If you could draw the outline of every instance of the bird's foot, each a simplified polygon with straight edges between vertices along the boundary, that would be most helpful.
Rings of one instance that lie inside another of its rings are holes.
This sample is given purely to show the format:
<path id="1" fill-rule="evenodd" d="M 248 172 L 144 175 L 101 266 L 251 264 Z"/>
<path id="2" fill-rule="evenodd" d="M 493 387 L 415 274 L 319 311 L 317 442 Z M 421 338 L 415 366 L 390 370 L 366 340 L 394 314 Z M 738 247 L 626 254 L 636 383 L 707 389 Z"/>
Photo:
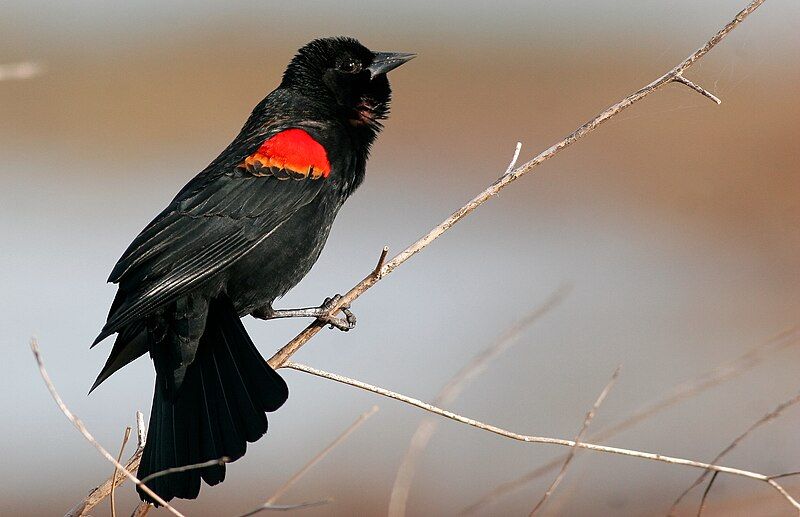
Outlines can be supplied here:
<path id="1" fill-rule="evenodd" d="M 330 315 L 332 309 L 341 299 L 341 295 L 337 294 L 332 297 L 326 299 L 320 307 L 322 314 L 317 318 L 330 325 L 330 328 L 337 328 L 342 331 L 346 332 L 356 327 L 356 317 L 352 312 L 348 303 L 339 308 L 344 315 L 344 318 Z"/>
<path id="2" fill-rule="evenodd" d="M 356 317 L 350 310 L 349 304 L 340 308 L 345 317 L 334 316 L 330 314 L 334 307 L 341 299 L 341 295 L 337 294 L 330 298 L 326 298 L 322 305 L 318 307 L 314 307 L 298 309 L 275 309 L 269 304 L 257 309 L 251 313 L 255 318 L 266 320 L 282 318 L 303 317 L 311 317 L 316 318 L 331 326 L 331 328 L 337 328 L 343 331 L 348 331 L 354 328 L 356 324 Z"/>

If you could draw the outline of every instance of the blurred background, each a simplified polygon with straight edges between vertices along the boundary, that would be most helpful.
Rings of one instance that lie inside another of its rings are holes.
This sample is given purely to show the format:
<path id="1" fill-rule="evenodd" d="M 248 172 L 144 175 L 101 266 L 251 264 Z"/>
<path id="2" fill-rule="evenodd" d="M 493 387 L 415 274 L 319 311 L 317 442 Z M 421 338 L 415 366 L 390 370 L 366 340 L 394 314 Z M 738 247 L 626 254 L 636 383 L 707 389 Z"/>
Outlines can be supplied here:
<path id="1" fill-rule="evenodd" d="M 111 340 L 89 350 L 116 290 L 104 281 L 119 255 L 140 229 L 233 138 L 254 105 L 275 86 L 293 52 L 315 36 L 348 34 L 376 50 L 415 51 L 420 57 L 392 74 L 393 113 L 374 149 L 365 184 L 340 213 L 323 255 L 309 276 L 276 306 L 313 306 L 332 293 L 346 291 L 372 268 L 382 245 L 398 252 L 499 176 L 520 140 L 524 160 L 557 141 L 600 110 L 665 72 L 732 18 L 746 1 L 443 2 L 144 2 L 5 0 L 0 21 L 0 65 L 30 62 L 27 71 L 0 74 L 0 260 L 2 349 L 0 515 L 61 515 L 112 472 L 110 466 L 73 430 L 47 394 L 27 345 L 37 335 L 48 369 L 62 395 L 102 444 L 115 452 L 137 408 L 149 413 L 153 381 L 152 364 L 143 359 L 119 372 L 88 398 L 85 394 L 110 351 Z M 686 75 L 723 98 L 720 107 L 684 87 L 670 84 L 504 191 L 357 301 L 358 328 L 354 332 L 323 331 L 294 359 L 429 401 L 466 361 L 564 284 L 573 285 L 565 300 L 525 332 L 517 346 L 494 362 L 451 407 L 468 416 L 523 433 L 570 438 L 616 366 L 623 363 L 621 378 L 593 421 L 597 429 L 623 420 L 633 411 L 800 321 L 800 119 L 799 2 L 770 0 Z M 394 476 L 411 434 L 425 414 L 414 408 L 297 372 L 283 371 L 292 391 L 289 403 L 270 418 L 270 433 L 231 467 L 224 485 L 203 488 L 199 500 L 176 504 L 189 515 L 236 515 L 255 507 L 366 409 L 377 403 L 382 409 L 280 500 L 289 504 L 332 497 L 336 502 L 302 515 L 385 515 Z M 609 440 L 609 444 L 709 461 L 737 435 L 799 389 L 797 347 L 781 348 L 738 377 L 682 402 Z M 408 501 L 409 515 L 454 515 L 490 491 L 566 451 L 550 446 L 521 444 L 445 420 L 422 458 Z M 684 467 L 587 452 L 580 453 L 543 513 L 571 515 L 662 515 L 699 472 Z M 799 408 L 750 436 L 722 463 L 770 474 L 800 469 Z M 721 475 L 709 499 L 709 514 L 789 515 L 789 505 L 762 483 Z M 482 508 L 479 515 L 527 515 L 551 480 L 552 473 Z M 244 321 L 266 358 L 293 336 L 307 321 L 258 322 Z M 128 515 L 136 499 L 129 483 L 117 492 L 120 512 Z M 681 509 L 688 515 L 696 511 L 699 491 Z M 800 481 L 785 480 L 788 489 L 800 495 Z M 92 514 L 109 514 L 106 501 Z"/>

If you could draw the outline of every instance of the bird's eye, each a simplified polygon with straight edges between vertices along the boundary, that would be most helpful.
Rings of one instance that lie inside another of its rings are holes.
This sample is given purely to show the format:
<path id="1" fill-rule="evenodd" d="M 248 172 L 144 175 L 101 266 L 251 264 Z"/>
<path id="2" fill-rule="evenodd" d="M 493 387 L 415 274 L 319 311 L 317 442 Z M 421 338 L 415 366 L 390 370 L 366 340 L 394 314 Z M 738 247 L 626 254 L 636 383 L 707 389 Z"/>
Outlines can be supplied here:
<path id="1" fill-rule="evenodd" d="M 362 67 L 361 63 L 359 61 L 352 59 L 348 59 L 340 63 L 339 70 L 346 73 L 357 73 L 361 71 Z"/>

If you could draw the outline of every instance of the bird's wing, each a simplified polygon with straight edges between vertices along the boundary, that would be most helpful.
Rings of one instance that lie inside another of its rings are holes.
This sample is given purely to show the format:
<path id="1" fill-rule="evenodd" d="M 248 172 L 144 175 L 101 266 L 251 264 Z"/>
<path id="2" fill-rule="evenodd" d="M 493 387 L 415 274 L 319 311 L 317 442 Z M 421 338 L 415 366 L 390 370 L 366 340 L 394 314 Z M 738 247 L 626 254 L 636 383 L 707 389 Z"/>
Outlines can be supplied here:
<path id="1" fill-rule="evenodd" d="M 207 174 L 192 181 L 155 220 L 148 225 L 123 254 L 111 274 L 108 281 L 120 284 L 120 292 L 111 309 L 108 320 L 95 343 L 184 294 L 243 256 L 267 238 L 299 209 L 312 201 L 326 185 L 330 167 L 324 148 L 302 129 L 289 129 L 275 133 L 237 165 L 220 174 Z"/>

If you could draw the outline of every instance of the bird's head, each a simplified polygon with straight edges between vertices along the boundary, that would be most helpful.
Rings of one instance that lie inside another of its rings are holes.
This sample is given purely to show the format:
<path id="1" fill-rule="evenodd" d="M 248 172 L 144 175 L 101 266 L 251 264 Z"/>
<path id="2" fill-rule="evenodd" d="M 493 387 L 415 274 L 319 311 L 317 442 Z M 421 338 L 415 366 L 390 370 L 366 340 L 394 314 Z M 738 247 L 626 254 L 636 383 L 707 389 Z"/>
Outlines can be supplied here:
<path id="1" fill-rule="evenodd" d="M 372 52 L 352 37 L 319 38 L 301 48 L 286 69 L 281 86 L 287 88 L 295 88 L 310 97 L 338 106 L 352 126 L 365 126 L 378 129 L 381 121 L 388 115 L 391 91 L 386 74 L 414 57 L 415 54 L 392 52 Z"/>

